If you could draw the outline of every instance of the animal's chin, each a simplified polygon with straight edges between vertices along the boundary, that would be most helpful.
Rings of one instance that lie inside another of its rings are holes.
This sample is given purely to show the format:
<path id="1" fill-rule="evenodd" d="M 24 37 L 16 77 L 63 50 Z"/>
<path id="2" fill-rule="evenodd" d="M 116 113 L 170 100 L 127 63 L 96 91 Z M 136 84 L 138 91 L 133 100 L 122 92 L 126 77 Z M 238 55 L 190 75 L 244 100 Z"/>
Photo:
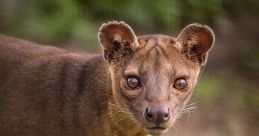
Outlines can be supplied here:
<path id="1" fill-rule="evenodd" d="M 159 126 L 155 126 L 157 127 L 150 127 L 146 128 L 148 132 L 149 133 L 153 136 L 160 136 L 161 135 L 168 130 L 168 128 Z"/>
<path id="2" fill-rule="evenodd" d="M 164 133 L 171 127 L 174 122 L 174 120 L 172 119 L 167 122 L 159 124 L 152 123 L 145 120 L 145 117 L 144 119 L 141 115 L 140 117 L 141 114 L 137 114 L 136 116 L 135 114 L 135 121 L 137 121 L 140 125 L 141 123 L 141 128 L 144 128 L 146 132 L 153 136 L 160 136 Z"/>

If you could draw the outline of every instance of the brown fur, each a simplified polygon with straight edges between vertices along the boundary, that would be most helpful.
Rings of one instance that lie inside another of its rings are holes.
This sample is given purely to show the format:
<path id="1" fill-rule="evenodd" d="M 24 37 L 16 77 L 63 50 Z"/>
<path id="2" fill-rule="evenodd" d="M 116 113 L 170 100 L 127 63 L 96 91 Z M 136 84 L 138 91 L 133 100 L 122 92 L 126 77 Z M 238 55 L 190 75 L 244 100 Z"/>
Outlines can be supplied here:
<path id="1" fill-rule="evenodd" d="M 160 135 L 166 130 L 171 127 L 176 120 L 184 111 L 189 98 L 196 83 L 200 72 L 201 67 L 205 64 L 208 52 L 214 42 L 214 36 L 212 30 L 205 26 L 196 24 L 187 26 L 180 34 L 178 38 L 162 35 L 148 35 L 136 37 L 132 29 L 126 24 L 122 22 L 110 22 L 100 27 L 99 38 L 100 42 L 103 48 L 103 55 L 105 59 L 101 55 L 73 53 L 49 46 L 39 45 L 29 42 L 0 35 L 0 134 L 7 136 L 81 136 L 144 136 L 149 134 Z M 153 124 L 145 120 L 143 113 L 146 107 L 149 106 L 167 106 L 173 114 L 169 121 L 162 124 L 165 130 L 153 130 L 149 129 Z M 125 78 L 129 75 L 136 75 L 140 77 L 143 88 L 136 90 L 128 90 L 125 86 Z M 184 77 L 188 79 L 188 86 L 185 91 L 179 91 L 171 87 L 174 80 L 180 77 Z"/>

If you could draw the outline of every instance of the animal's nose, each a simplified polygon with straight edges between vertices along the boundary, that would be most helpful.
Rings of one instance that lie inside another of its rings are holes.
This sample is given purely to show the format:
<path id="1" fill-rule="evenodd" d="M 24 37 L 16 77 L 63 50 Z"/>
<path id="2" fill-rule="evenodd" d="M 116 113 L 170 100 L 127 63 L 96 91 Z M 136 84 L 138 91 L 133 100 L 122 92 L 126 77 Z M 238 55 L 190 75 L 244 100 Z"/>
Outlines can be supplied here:
<path id="1" fill-rule="evenodd" d="M 148 107 L 147 109 L 146 107 L 145 113 L 145 117 L 147 121 L 152 122 L 156 124 L 158 124 L 163 123 L 168 121 L 170 117 L 170 112 L 169 108 L 163 107 Z"/>

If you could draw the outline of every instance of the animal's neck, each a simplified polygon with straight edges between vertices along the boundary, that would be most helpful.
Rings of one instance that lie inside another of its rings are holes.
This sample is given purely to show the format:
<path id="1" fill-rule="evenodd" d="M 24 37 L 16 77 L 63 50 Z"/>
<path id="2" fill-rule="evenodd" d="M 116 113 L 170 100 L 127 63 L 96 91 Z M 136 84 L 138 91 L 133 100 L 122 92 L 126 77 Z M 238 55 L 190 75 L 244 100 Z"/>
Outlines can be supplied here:
<path id="1" fill-rule="evenodd" d="M 128 112 L 123 110 L 123 109 L 118 107 L 115 103 L 109 102 L 109 115 L 111 123 L 111 132 L 112 132 L 116 133 L 113 135 L 134 136 L 148 136 L 143 128 L 141 128 L 140 124 L 133 120 L 132 116 L 130 116 Z"/>

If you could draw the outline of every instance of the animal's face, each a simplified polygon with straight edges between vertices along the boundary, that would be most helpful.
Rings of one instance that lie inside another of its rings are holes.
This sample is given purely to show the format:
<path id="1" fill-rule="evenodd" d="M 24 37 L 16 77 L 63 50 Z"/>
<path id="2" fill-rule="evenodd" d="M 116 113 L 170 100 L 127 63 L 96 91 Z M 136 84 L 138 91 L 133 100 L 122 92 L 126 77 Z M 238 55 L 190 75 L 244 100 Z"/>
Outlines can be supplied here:
<path id="1" fill-rule="evenodd" d="M 99 38 L 104 50 L 104 57 L 109 62 L 112 79 L 113 96 L 115 100 L 116 109 L 120 110 L 121 116 L 136 122 L 150 133 L 154 135 L 158 135 L 170 128 L 179 116 L 187 110 L 185 107 L 192 93 L 193 88 L 194 88 L 202 66 L 206 62 L 207 54 L 214 42 L 214 34 L 208 27 L 195 24 L 187 26 L 180 34 L 177 39 L 169 36 L 159 35 L 151 35 L 141 36 L 137 38 L 131 28 L 123 22 L 110 22 L 112 23 L 104 24 L 100 29 Z"/>

